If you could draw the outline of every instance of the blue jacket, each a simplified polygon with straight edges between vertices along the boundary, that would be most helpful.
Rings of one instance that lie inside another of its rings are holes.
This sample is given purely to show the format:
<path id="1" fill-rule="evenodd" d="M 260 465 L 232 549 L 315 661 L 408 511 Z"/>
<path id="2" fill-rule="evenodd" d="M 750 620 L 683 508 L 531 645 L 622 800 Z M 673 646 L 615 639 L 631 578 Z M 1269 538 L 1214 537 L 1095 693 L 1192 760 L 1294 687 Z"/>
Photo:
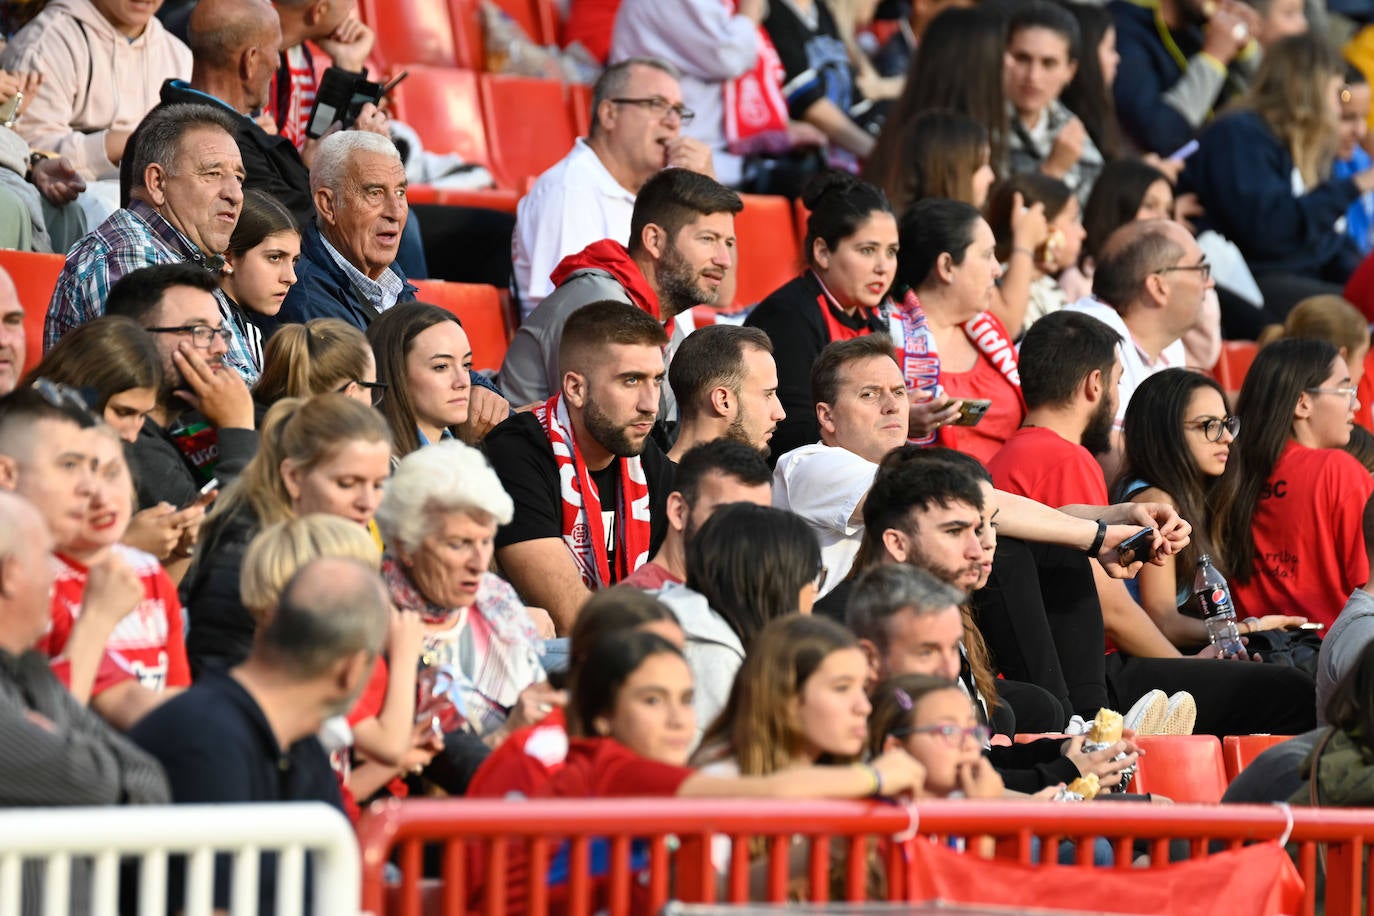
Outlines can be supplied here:
<path id="1" fill-rule="evenodd" d="M 277 323 L 303 323 L 315 318 L 326 317 L 339 318 L 365 331 L 377 313 L 356 290 L 345 272 L 337 265 L 324 246 L 316 223 L 313 219 L 303 230 L 301 258 L 296 267 L 297 282 L 288 292 L 277 318 Z M 397 303 L 410 302 L 416 299 L 417 289 L 408 282 L 398 266 L 394 263 L 389 269 L 404 282 L 404 289 Z"/>
<path id="2" fill-rule="evenodd" d="M 1296 197 L 1292 185 L 1293 159 L 1281 141 L 1253 111 L 1238 111 L 1218 119 L 1201 134 L 1199 150 L 1189 159 L 1179 186 L 1182 191 L 1195 191 L 1206 212 L 1205 223 L 1236 244 L 1254 273 L 1287 272 L 1343 284 L 1359 262 L 1359 251 L 1350 239 L 1336 230 L 1336 222 L 1359 195 L 1353 180 L 1332 178 Z"/>

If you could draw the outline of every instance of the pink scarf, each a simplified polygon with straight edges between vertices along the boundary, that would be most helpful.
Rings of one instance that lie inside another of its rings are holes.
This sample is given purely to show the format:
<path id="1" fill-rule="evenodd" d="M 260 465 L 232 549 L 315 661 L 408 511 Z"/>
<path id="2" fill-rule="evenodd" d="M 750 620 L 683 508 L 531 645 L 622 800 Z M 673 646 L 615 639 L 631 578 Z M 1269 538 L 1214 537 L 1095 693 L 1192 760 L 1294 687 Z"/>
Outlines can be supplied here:
<path id="1" fill-rule="evenodd" d="M 619 582 L 647 561 L 651 535 L 648 486 L 639 456 L 618 458 L 620 490 L 615 508 L 617 529 L 616 571 L 610 568 L 602 516 L 602 500 L 580 455 L 564 401 L 560 392 L 533 411 L 549 439 L 558 468 L 562 509 L 562 534 L 585 585 L 593 590 Z"/>

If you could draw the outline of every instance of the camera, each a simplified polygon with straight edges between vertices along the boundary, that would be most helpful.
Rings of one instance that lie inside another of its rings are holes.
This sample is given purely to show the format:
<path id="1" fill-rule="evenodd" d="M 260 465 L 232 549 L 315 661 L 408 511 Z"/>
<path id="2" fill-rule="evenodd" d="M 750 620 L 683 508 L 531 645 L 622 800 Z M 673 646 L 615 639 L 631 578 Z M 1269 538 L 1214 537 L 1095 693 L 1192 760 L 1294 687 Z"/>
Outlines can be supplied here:
<path id="1" fill-rule="evenodd" d="M 340 122 L 343 130 L 354 126 L 363 106 L 368 103 L 378 104 L 386 89 L 382 84 L 368 80 L 366 68 L 360 74 L 331 66 L 324 73 L 318 88 L 306 131 L 308 137 L 317 138 L 323 135 L 335 121 Z"/>

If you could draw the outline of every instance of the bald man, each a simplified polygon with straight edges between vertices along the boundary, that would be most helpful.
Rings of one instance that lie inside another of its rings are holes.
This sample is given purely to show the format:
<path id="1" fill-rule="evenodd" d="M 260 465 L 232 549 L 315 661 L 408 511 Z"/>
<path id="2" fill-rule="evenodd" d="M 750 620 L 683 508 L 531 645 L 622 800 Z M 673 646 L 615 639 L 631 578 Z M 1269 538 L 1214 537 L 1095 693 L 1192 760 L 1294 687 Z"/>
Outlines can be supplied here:
<path id="1" fill-rule="evenodd" d="M 12 278 L 4 269 L 0 267 L 0 396 L 7 394 L 15 388 L 26 358 L 26 344 L 24 322 L 24 309 Z"/>
<path id="2" fill-rule="evenodd" d="M 282 31 L 277 11 L 268 0 L 199 0 L 189 20 L 187 39 L 195 58 L 190 81 L 169 80 L 162 86 L 160 107 L 195 102 L 215 105 L 235 114 L 238 127 L 235 137 L 246 173 L 245 189 L 259 189 L 285 204 L 302 227 L 314 215 L 307 165 L 290 141 L 280 135 L 267 133 L 250 115 L 262 109 L 268 101 L 282 43 Z M 127 202 L 132 178 L 128 165 L 121 169 L 122 198 Z M 130 141 L 130 148 L 136 148 L 138 133 Z"/>
<path id="3" fill-rule="evenodd" d="M 41 514 L 22 497 L 0 490 L 0 808 L 12 806 L 97 805 L 128 803 L 164 803 L 170 799 L 167 784 L 160 766 L 76 700 L 53 674 L 46 656 L 31 649 L 47 627 L 53 572 L 48 558 L 54 542 Z"/>

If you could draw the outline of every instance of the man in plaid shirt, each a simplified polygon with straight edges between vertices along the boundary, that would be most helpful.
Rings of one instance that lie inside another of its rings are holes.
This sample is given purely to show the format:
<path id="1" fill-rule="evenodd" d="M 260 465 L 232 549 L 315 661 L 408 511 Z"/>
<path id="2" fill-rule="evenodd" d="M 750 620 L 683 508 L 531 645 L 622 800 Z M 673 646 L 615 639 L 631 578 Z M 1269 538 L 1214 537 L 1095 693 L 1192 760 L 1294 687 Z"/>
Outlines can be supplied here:
<path id="1" fill-rule="evenodd" d="M 234 134 L 237 126 L 229 114 L 206 105 L 189 105 L 164 108 L 149 114 L 140 127 L 138 148 L 133 151 L 133 183 L 129 205 L 116 211 L 72 249 L 56 286 L 45 321 L 44 346 L 45 353 L 68 331 L 102 314 L 109 289 L 125 274 L 150 265 L 190 261 L 218 273 L 241 209 L 244 171 Z M 261 343 L 255 329 L 246 329 L 226 317 L 226 325 L 235 332 L 225 359 L 251 386 L 261 369 Z M 232 315 L 222 293 L 216 293 L 222 315 Z"/>

